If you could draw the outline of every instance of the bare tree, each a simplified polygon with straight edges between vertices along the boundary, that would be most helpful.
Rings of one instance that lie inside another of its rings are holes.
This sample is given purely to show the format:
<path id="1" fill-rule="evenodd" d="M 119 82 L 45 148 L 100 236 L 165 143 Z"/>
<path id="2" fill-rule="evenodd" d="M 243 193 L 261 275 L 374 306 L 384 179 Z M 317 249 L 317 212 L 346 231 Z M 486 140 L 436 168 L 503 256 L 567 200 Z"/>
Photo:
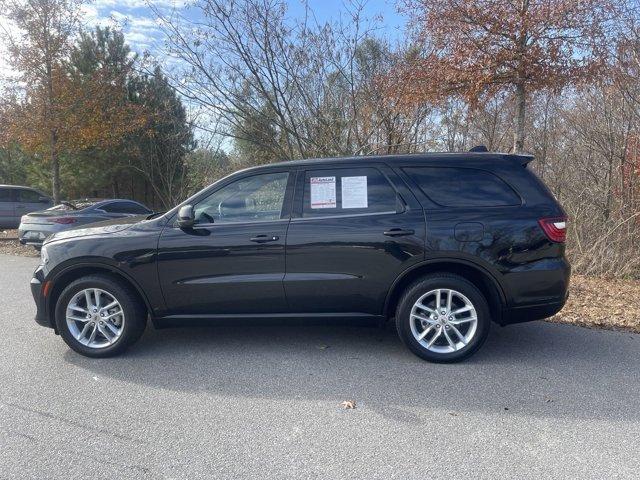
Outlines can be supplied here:
<path id="1" fill-rule="evenodd" d="M 334 24 L 317 24 L 308 10 L 307 17 L 296 23 L 286 21 L 286 4 L 281 0 L 200 0 L 192 7 L 198 9 L 197 21 L 174 12 L 168 16 L 156 10 L 168 38 L 168 52 L 186 66 L 173 76 L 173 84 L 185 98 L 210 111 L 210 117 L 220 119 L 224 135 L 236 141 L 236 145 L 253 145 L 248 154 L 256 155 L 256 162 L 305 157 L 404 151 L 416 144 L 417 133 L 425 117 L 425 106 L 400 108 L 384 94 L 384 73 L 393 67 L 395 57 L 387 43 L 375 37 L 361 14 L 361 6 L 356 4 L 348 13 L 347 21 Z"/>
<path id="2" fill-rule="evenodd" d="M 404 5 L 414 27 L 416 43 L 423 53 L 407 64 L 404 75 L 413 78 L 414 87 L 405 93 L 416 102 L 458 94 L 474 105 L 484 96 L 505 91 L 513 93 L 515 127 L 512 151 L 522 152 L 524 148 L 527 95 L 536 91 L 552 88 L 557 90 L 590 78 L 603 66 L 603 56 L 608 53 L 609 23 L 618 13 L 617 2 L 606 0 L 550 0 L 546 1 L 526 0 L 405 0 Z"/>

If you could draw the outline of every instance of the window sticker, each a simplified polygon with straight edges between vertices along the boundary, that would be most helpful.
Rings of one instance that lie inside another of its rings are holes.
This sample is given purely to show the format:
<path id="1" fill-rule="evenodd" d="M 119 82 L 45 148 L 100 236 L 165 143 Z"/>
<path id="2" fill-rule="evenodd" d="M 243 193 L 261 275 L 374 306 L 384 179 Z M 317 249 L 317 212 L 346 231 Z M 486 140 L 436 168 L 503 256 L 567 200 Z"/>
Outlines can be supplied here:
<path id="1" fill-rule="evenodd" d="M 337 208 L 336 199 L 336 176 L 330 176 L 328 177 L 310 177 L 310 193 L 311 209 Z"/>
<path id="2" fill-rule="evenodd" d="M 341 185 L 342 201 L 342 209 L 359 208 L 368 208 L 368 199 L 367 176 L 354 176 L 350 177 L 342 177 Z"/>

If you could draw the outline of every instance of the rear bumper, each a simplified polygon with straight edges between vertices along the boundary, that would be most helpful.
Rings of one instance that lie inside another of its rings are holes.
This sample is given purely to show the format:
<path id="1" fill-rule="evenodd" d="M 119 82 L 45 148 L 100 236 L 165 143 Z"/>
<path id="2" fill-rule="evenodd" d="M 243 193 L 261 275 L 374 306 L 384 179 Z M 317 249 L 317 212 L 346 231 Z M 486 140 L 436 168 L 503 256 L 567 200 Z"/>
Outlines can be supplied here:
<path id="1" fill-rule="evenodd" d="M 504 308 L 500 323 L 504 325 L 515 323 L 519 323 L 548 318 L 559 312 L 564 306 L 568 297 L 571 269 L 570 265 L 564 257 L 553 259 L 548 259 L 528 265 L 527 269 L 511 271 L 507 277 L 507 283 L 511 297 L 511 303 Z"/>
<path id="2" fill-rule="evenodd" d="M 559 312 L 564 306 L 566 302 L 566 298 L 559 302 L 554 302 L 510 308 L 504 310 L 501 324 L 505 325 L 526 322 L 548 318 Z"/>
<path id="3" fill-rule="evenodd" d="M 18 238 L 21 244 L 26 245 L 41 246 L 47 237 L 61 230 L 60 225 L 29 224 L 21 223 L 18 230 Z"/>
<path id="4" fill-rule="evenodd" d="M 34 273 L 34 275 L 30 282 L 31 292 L 36 305 L 36 311 L 35 320 L 39 325 L 51 328 L 53 328 L 48 315 L 46 302 L 46 298 L 44 294 L 44 276 L 40 266 Z"/>

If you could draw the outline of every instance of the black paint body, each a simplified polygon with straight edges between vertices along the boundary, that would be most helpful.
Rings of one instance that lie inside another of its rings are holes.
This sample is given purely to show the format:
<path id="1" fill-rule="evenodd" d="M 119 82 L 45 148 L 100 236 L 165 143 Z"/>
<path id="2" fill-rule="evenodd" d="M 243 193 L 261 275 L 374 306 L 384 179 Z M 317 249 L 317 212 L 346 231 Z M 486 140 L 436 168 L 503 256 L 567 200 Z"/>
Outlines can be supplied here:
<path id="1" fill-rule="evenodd" d="M 406 285 L 427 272 L 450 271 L 471 278 L 487 296 L 497 323 L 505 324 L 544 318 L 560 310 L 566 299 L 570 270 L 564 254 L 565 244 L 551 242 L 538 224 L 538 218 L 564 216 L 563 210 L 521 157 L 501 154 L 469 153 L 410 155 L 297 161 L 248 169 L 224 178 L 181 204 L 194 204 L 215 190 L 239 178 L 266 172 L 290 172 L 282 219 L 270 221 L 202 225 L 192 229 L 181 229 L 175 224 L 178 207 L 155 219 L 138 218 L 107 222 L 55 235 L 45 243 L 48 260 L 37 268 L 31 286 L 38 307 L 37 322 L 52 327 L 56 297 L 69 282 L 85 274 L 108 270 L 130 284 L 142 296 L 156 325 L 188 323 L 189 319 L 350 316 L 393 317 L 398 299 Z M 303 182 L 306 170 L 330 169 L 338 167 L 373 167 L 379 170 L 395 188 L 399 199 L 397 212 L 344 216 L 302 217 Z M 522 199 L 519 205 L 496 207 L 445 207 L 438 204 L 438 189 L 426 195 L 407 174 L 407 167 L 454 166 L 489 171 L 505 181 Z M 260 234 L 276 239 L 265 244 L 250 241 Z M 47 297 L 42 292 L 44 283 L 52 281 Z M 406 233 L 398 237 L 387 233 L 399 230 Z"/>

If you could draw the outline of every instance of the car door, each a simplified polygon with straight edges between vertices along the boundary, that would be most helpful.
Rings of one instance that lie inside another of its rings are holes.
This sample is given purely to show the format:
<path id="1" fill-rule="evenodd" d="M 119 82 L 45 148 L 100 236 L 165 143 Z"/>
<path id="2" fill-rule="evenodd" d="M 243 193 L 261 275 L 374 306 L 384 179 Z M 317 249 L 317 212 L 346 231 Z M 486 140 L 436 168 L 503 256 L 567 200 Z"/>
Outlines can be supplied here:
<path id="1" fill-rule="evenodd" d="M 311 314 L 316 313 L 344 313 L 381 315 L 388 290 L 401 272 L 424 258 L 425 222 L 421 207 L 406 186 L 392 170 L 383 165 L 369 165 L 365 167 L 355 166 L 332 166 L 310 169 L 299 172 L 295 198 L 296 211 L 289 227 L 287 238 L 287 270 L 284 283 L 287 297 L 292 312 Z"/>
<path id="2" fill-rule="evenodd" d="M 158 273 L 169 315 L 184 315 L 201 316 L 239 314 L 281 313 L 288 311 L 283 286 L 285 271 L 285 242 L 289 221 L 294 176 L 286 169 L 259 173 L 251 173 L 232 179 L 193 204 L 196 221 L 194 228 L 180 229 L 172 219 L 160 236 L 158 248 Z"/>
<path id="3" fill-rule="evenodd" d="M 15 206 L 14 193 L 15 189 L 0 187 L 0 228 L 17 228 L 20 219 L 16 220 L 15 211 Z"/>

